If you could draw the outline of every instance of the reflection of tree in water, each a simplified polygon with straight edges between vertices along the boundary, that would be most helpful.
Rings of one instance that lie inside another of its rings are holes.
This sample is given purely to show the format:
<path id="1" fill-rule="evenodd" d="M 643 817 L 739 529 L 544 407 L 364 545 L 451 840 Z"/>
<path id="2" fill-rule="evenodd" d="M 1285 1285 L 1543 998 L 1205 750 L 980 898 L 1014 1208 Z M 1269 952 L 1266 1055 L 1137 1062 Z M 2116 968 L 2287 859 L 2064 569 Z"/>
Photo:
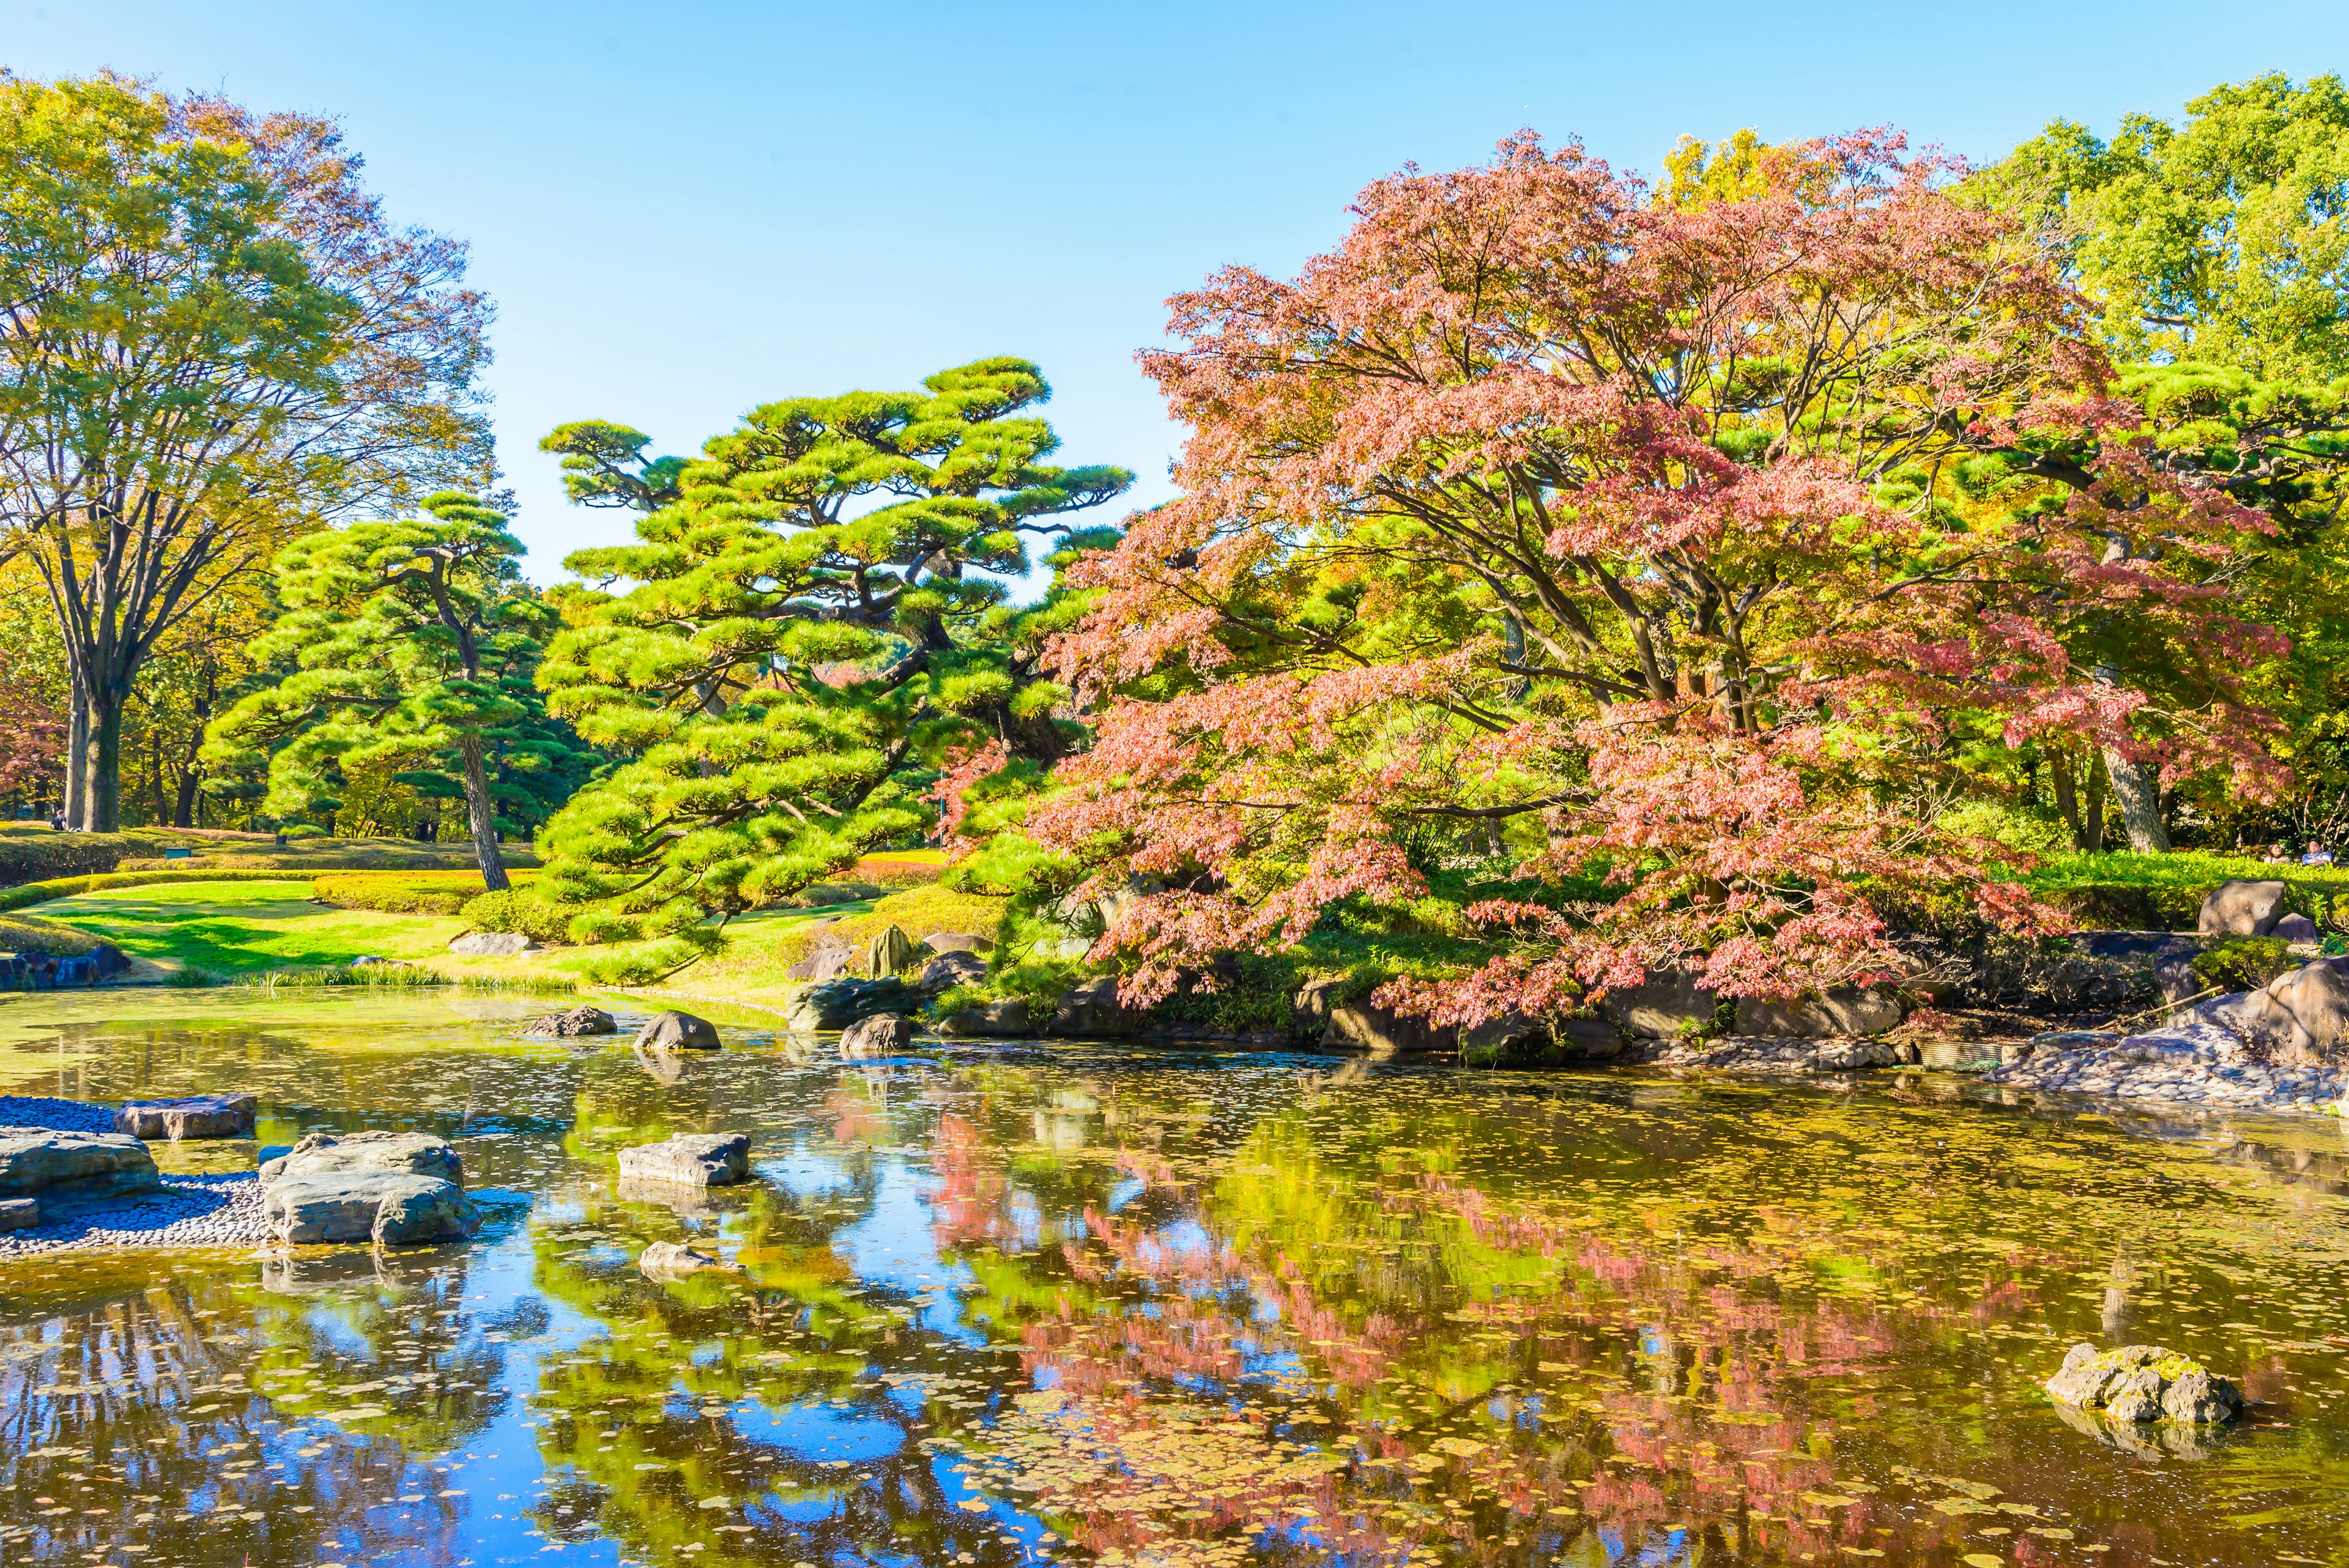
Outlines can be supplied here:
<path id="1" fill-rule="evenodd" d="M 17 1555 L 54 1556 L 136 1542 L 161 1561 L 314 1563 L 322 1555 L 460 1557 L 464 1501 L 442 1496 L 425 1462 L 478 1433 L 494 1415 L 501 1352 L 477 1337 L 461 1307 L 462 1263 L 392 1279 L 295 1281 L 278 1273 L 279 1294 L 254 1283 L 250 1267 L 163 1269 L 146 1262 L 16 1270 L 0 1330 L 0 1478 L 7 1482 L 0 1531 Z M 381 1413 L 311 1426 L 304 1418 L 364 1404 Z"/>
<path id="2" fill-rule="evenodd" d="M 661 1202 L 651 1189 L 586 1199 L 577 1224 L 534 1226 L 535 1284 L 547 1297 L 602 1326 L 574 1355 L 543 1364 L 536 1397 L 543 1457 L 561 1480 L 534 1511 L 538 1525 L 556 1540 L 612 1536 L 629 1556 L 662 1556 L 694 1549 L 697 1563 L 788 1563 L 866 1556 L 877 1549 L 913 1561 L 1009 1564 L 1021 1554 L 989 1521 L 955 1505 L 921 1440 L 969 1368 L 950 1348 L 910 1326 L 911 1309 L 861 1288 L 834 1241 L 874 1216 L 881 1175 L 870 1144 L 888 1137 L 894 1116 L 883 1087 L 853 1078 L 827 1100 L 827 1168 L 838 1179 L 802 1194 L 765 1183 Z M 662 1286 L 643 1280 L 632 1262 L 648 1241 L 674 1237 L 681 1225 L 688 1234 L 727 1237 L 743 1276 L 697 1275 Z M 622 1112 L 631 1128 L 648 1126 L 638 1102 Z M 827 1441 L 855 1457 L 825 1458 Z"/>

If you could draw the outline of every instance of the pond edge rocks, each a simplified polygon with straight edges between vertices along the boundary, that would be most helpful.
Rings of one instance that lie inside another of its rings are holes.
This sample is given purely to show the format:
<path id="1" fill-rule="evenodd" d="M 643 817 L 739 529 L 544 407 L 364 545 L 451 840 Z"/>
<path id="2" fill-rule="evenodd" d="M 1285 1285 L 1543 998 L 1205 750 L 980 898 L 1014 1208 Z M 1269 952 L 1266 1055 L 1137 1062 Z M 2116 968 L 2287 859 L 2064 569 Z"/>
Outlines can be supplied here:
<path id="1" fill-rule="evenodd" d="M 623 1181 L 695 1187 L 738 1184 L 749 1179 L 749 1135 L 740 1133 L 678 1134 L 661 1141 L 624 1149 L 618 1155 L 619 1174 Z"/>

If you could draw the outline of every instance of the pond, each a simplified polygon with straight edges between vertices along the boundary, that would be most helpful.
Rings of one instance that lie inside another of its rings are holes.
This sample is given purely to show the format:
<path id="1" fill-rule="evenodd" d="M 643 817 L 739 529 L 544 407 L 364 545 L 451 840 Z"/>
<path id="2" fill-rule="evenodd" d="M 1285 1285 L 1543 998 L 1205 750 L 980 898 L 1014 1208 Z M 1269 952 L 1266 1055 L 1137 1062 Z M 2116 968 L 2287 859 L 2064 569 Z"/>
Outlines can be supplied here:
<path id="1" fill-rule="evenodd" d="M 851 1064 L 744 1024 L 723 1053 L 647 1064 L 619 1042 L 523 1043 L 527 1000 L 421 992 L 276 1001 L 250 991 L 26 996 L 0 1005 L 0 1089 L 98 1099 L 243 1087 L 262 1096 L 264 1142 L 320 1128 L 418 1127 L 455 1139 L 489 1220 L 471 1244 L 409 1252 L 58 1255 L 0 1264 L 0 1561 L 242 1563 L 1143 1564 L 1662 1563 L 2139 1564 L 2349 1562 L 2349 1234 L 2339 1125 L 2254 1117 L 2138 1125 L 1888 1073 L 1847 1088 L 1676 1080 L 1623 1073 L 1533 1076 L 1110 1046 L 974 1048 Z M 2038 1386 L 2076 1340 L 2162 1343 L 2209 1360 L 2261 1403 L 2223 1437 L 2107 1430 L 2052 1407 Z M 618 1188 L 617 1150 L 679 1130 L 751 1132 L 757 1180 L 692 1203 Z M 656 1285 L 633 1262 L 648 1241 L 699 1238 L 744 1271 Z M 183 1169 L 250 1164 L 243 1143 L 165 1151 Z"/>

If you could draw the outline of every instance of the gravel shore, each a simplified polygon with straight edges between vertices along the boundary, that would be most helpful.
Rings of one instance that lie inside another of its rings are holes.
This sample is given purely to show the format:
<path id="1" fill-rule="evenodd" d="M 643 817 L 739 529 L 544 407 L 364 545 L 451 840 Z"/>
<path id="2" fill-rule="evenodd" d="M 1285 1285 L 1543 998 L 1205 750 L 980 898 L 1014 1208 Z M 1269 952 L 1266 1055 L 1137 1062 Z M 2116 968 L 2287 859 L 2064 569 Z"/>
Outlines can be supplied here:
<path id="1" fill-rule="evenodd" d="M 255 1245 L 270 1239 L 263 1222 L 263 1196 L 257 1173 L 165 1175 L 162 1191 L 87 1201 L 47 1199 L 43 1210 L 52 1217 L 43 1224 L 0 1234 L 0 1259 L 71 1250 L 87 1251 L 124 1247 L 195 1248 Z M 0 1127 L 76 1132 L 109 1132 L 113 1127 L 112 1106 L 38 1096 L 0 1096 Z"/>
<path id="2" fill-rule="evenodd" d="M 2056 1036 L 2034 1044 L 2028 1055 L 1985 1072 L 1983 1081 L 2009 1086 L 2121 1099 L 2300 1114 L 2326 1112 L 2349 1091 L 2349 1071 L 2315 1065 L 2296 1066 L 2253 1060 L 2237 1038 L 2209 1025 L 2192 1025 L 2139 1037 Z"/>

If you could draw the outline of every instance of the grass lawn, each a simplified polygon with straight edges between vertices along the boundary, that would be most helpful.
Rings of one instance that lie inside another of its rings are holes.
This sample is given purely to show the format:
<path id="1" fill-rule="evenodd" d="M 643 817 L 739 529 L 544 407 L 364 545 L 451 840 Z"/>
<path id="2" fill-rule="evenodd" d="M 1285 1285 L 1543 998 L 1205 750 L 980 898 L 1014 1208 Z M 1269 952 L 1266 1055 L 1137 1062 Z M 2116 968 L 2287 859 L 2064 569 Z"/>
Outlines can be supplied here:
<path id="1" fill-rule="evenodd" d="M 309 901 L 309 880 L 170 883 L 95 891 L 40 904 L 38 915 L 113 940 L 127 952 L 173 968 L 189 966 L 225 976 L 283 968 L 343 964 L 363 954 L 402 959 L 446 959 L 446 943 L 464 929 L 458 918 L 325 909 Z"/>

